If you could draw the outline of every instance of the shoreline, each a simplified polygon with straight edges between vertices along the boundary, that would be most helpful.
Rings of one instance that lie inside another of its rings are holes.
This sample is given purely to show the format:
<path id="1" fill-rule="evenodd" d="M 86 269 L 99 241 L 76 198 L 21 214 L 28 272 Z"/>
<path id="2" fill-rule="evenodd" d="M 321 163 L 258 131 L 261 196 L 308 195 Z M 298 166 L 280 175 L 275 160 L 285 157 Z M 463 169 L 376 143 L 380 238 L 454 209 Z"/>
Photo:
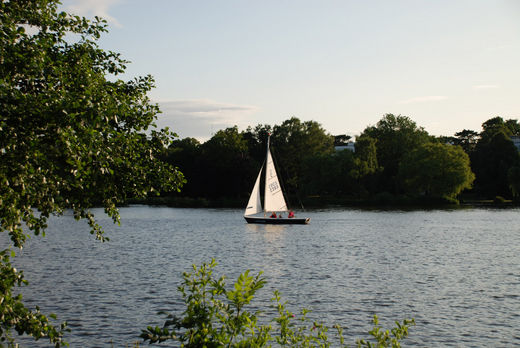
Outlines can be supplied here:
<path id="1" fill-rule="evenodd" d="M 466 199 L 458 201 L 452 201 L 441 199 L 413 199 L 405 197 L 393 197 L 393 199 L 388 199 L 378 200 L 374 199 L 366 200 L 342 198 L 324 197 L 312 197 L 303 200 L 300 204 L 292 204 L 293 209 L 298 210 L 330 208 L 337 207 L 367 209 L 367 210 L 376 209 L 393 210 L 412 209 L 465 209 L 475 207 L 506 208 L 520 207 L 520 202 L 516 202 L 511 200 L 470 199 Z M 220 198 L 216 199 L 183 197 L 148 197 L 144 199 L 129 199 L 121 206 L 128 205 L 139 204 L 153 206 L 164 206 L 180 208 L 243 208 L 247 203 L 247 199 Z"/>

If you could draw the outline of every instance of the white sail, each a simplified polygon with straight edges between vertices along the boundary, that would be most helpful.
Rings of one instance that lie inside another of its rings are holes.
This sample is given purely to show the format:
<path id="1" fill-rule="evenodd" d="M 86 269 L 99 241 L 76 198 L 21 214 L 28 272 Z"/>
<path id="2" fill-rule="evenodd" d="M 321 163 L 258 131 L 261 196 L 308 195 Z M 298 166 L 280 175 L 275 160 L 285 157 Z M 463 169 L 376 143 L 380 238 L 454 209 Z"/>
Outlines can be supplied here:
<path id="1" fill-rule="evenodd" d="M 287 212 L 288 210 L 274 164 L 272 155 L 270 151 L 270 133 L 267 142 L 267 149 L 266 160 L 259 173 L 249 199 L 244 215 L 245 220 L 249 223 L 270 224 L 308 224 L 311 218 L 295 218 L 293 213 L 291 216 L 277 216 L 271 215 L 273 213 Z M 260 194 L 260 185 L 262 172 L 265 164 L 265 184 L 264 207 L 264 214 L 260 214 L 262 211 L 262 204 Z"/>
<path id="2" fill-rule="evenodd" d="M 260 182 L 263 166 L 262 167 L 259 173 L 257 178 L 248 203 L 244 214 L 245 216 L 250 215 L 252 215 L 258 213 L 262 211 L 262 207 L 260 193 Z"/>
<path id="3" fill-rule="evenodd" d="M 265 185 L 264 210 L 269 212 L 273 211 L 278 212 L 283 211 L 287 211 L 287 207 L 279 181 L 277 175 L 271 153 L 268 146 L 267 153 Z"/>

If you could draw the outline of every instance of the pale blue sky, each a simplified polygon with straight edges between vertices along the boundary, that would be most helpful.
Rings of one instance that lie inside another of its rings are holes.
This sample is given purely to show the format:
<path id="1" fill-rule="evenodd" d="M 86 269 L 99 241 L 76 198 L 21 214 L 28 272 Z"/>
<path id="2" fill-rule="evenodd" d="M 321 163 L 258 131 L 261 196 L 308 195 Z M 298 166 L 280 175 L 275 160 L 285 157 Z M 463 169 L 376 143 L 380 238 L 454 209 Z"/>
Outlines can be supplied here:
<path id="1" fill-rule="evenodd" d="M 259 1 L 237 0 L 185 1 L 171 0 L 63 0 L 63 6 L 69 11 L 90 17 L 96 14 L 109 19 L 110 31 L 101 41 L 102 47 L 120 53 L 130 61 L 124 80 L 151 73 L 156 80 L 156 87 L 150 94 L 151 99 L 159 103 L 163 112 L 159 117 L 158 126 L 167 125 L 181 137 L 194 137 L 204 141 L 218 130 L 235 125 L 241 130 L 259 124 L 278 124 L 292 116 L 319 122 L 329 133 L 357 135 L 367 126 L 374 125 L 386 112 L 408 116 L 433 135 L 451 135 L 465 128 L 480 131 L 483 121 L 498 115 L 506 119 L 520 119 L 520 0 L 434 0 L 355 1 L 265 0 Z"/>

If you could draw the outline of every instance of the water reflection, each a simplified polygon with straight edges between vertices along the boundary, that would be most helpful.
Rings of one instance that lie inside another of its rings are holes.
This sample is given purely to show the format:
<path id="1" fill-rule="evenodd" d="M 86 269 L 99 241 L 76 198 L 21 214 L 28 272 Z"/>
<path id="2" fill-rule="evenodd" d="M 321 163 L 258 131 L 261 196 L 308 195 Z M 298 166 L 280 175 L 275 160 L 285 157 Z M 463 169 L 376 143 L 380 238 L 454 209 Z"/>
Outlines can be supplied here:
<path id="1" fill-rule="evenodd" d="M 286 241 L 286 234 L 288 229 L 287 225 L 253 224 L 246 224 L 245 228 L 248 233 L 246 233 L 249 239 L 247 245 L 251 246 L 248 250 L 248 254 L 244 255 L 246 259 L 255 260 L 256 265 L 262 265 L 261 270 L 271 279 L 277 279 L 282 276 L 282 269 L 280 266 L 284 258 L 284 253 Z"/>
<path id="2" fill-rule="evenodd" d="M 288 225 L 265 224 L 264 224 L 245 224 L 246 228 L 250 231 L 261 232 L 279 232 L 284 231 L 287 229 Z"/>

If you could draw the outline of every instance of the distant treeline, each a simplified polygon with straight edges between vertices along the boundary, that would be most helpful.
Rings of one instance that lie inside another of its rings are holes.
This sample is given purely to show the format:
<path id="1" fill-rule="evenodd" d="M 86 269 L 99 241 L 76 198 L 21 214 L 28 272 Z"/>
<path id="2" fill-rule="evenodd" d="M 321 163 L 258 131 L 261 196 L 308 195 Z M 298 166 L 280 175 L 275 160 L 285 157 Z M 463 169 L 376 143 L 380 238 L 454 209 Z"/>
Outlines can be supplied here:
<path id="1" fill-rule="evenodd" d="M 494 117 L 483 123 L 481 132 L 465 129 L 451 136 L 434 137 L 429 134 L 408 117 L 386 114 L 376 125 L 367 127 L 355 140 L 355 151 L 345 150 L 337 151 L 334 146 L 345 145 L 352 140 L 346 135 L 331 135 L 316 121 L 303 122 L 293 116 L 279 125 L 258 125 L 239 132 L 237 126 L 218 131 L 208 141 L 201 143 L 192 137 L 176 140 L 165 151 L 164 160 L 178 167 L 188 179 L 181 192 L 163 192 L 162 197 L 184 202 L 211 201 L 222 201 L 224 205 L 245 204 L 259 169 L 265 158 L 267 134 L 271 134 L 271 146 L 282 182 L 290 203 L 295 206 L 303 202 L 337 202 L 358 204 L 362 203 L 447 202 L 456 203 L 461 198 L 501 200 L 516 199 L 520 193 L 520 155 L 510 137 L 520 135 L 520 126 L 517 120 L 504 120 L 500 117 Z"/>

